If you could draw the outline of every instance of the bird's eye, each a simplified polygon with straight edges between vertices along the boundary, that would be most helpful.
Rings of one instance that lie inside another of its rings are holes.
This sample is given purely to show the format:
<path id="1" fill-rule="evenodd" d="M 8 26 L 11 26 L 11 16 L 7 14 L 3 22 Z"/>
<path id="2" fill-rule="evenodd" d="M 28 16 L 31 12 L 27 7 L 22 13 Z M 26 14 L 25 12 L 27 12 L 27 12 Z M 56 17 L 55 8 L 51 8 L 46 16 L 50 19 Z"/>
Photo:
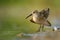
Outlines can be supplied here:
<path id="1" fill-rule="evenodd" d="M 34 11 L 33 13 L 35 13 Z"/>

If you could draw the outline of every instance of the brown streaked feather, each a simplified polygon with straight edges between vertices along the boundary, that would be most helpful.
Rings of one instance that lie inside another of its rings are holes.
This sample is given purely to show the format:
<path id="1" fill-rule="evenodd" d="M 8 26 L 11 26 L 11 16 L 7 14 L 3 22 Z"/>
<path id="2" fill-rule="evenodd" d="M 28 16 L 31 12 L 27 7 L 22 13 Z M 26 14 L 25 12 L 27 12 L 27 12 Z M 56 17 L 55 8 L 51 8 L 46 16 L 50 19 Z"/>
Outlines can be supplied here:
<path id="1" fill-rule="evenodd" d="M 49 15 L 49 9 L 50 11 L 49 7 L 46 11 L 45 9 L 44 16 L 46 19 L 47 19 Z"/>
<path id="2" fill-rule="evenodd" d="M 42 13 L 46 19 L 47 19 L 49 15 L 49 9 L 50 11 L 49 7 L 46 11 L 46 9 L 44 9 L 38 13 Z"/>

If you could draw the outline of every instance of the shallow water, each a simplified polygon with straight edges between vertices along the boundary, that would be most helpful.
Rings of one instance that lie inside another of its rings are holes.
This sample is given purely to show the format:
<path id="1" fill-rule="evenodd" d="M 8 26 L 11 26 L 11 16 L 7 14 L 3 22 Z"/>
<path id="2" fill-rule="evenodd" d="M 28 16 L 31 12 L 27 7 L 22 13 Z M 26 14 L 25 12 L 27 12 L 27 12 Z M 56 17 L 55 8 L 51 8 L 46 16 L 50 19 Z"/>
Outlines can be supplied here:
<path id="1" fill-rule="evenodd" d="M 27 38 L 23 38 L 17 37 L 17 39 L 15 40 L 59 40 L 60 38 L 60 32 L 58 31 L 54 31 L 56 32 L 44 32 L 34 33 L 34 35 L 30 34 L 33 35 Z M 26 36 L 26 35 L 25 34 L 25 36 Z"/>

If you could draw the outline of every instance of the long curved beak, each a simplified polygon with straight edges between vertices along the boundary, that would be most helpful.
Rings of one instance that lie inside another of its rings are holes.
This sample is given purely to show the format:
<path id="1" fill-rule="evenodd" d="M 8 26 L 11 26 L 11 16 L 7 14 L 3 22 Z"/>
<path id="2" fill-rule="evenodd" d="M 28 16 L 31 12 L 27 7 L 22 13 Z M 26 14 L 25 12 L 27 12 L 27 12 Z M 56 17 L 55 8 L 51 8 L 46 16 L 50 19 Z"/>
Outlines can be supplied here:
<path id="1" fill-rule="evenodd" d="M 31 14 L 29 15 L 24 19 L 30 18 L 29 17 L 33 15 Z"/>

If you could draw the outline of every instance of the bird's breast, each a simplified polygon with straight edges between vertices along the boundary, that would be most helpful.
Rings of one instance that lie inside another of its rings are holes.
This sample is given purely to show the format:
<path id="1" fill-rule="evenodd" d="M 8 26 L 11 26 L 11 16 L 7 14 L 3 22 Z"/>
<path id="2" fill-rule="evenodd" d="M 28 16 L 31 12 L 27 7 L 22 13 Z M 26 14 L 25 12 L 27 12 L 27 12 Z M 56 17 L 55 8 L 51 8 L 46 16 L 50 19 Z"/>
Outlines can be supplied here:
<path id="1" fill-rule="evenodd" d="M 33 15 L 33 21 L 37 22 L 38 18 L 38 16 L 34 14 Z"/>
<path id="2" fill-rule="evenodd" d="M 44 18 L 45 17 L 40 17 L 37 15 L 33 15 L 33 21 L 37 23 L 43 23 L 45 21 Z"/>

